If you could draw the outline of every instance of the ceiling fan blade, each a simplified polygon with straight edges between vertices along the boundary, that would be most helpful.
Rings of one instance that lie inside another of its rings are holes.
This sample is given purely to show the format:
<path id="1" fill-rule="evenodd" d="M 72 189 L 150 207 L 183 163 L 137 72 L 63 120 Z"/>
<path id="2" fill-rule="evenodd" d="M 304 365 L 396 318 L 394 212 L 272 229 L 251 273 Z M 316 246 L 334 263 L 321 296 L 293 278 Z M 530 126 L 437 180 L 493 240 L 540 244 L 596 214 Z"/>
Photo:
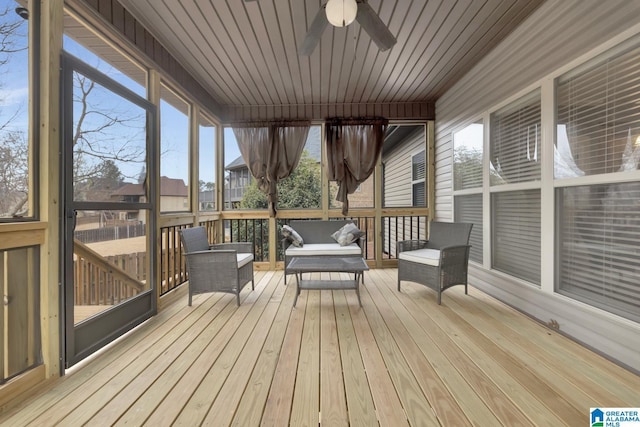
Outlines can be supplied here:
<path id="1" fill-rule="evenodd" d="M 325 10 L 325 5 L 322 5 L 316 14 L 311 24 L 303 42 L 299 50 L 299 55 L 308 56 L 313 52 L 321 37 L 328 23 Z"/>
<path id="2" fill-rule="evenodd" d="M 368 3 L 362 2 L 358 2 L 358 7 L 356 19 L 362 27 L 369 35 L 379 48 L 381 51 L 385 51 L 395 45 L 397 41 L 386 26 Z"/>

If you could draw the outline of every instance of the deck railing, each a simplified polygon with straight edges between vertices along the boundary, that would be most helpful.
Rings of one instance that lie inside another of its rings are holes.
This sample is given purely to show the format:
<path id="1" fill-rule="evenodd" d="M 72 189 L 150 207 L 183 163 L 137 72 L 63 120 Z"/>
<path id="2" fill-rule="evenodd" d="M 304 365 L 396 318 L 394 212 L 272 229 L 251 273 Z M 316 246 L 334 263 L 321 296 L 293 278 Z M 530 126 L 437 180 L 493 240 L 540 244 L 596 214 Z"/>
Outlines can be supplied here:
<path id="1" fill-rule="evenodd" d="M 146 279 L 147 263 L 146 253 L 136 253 L 106 257 L 106 259 L 76 239 L 74 245 L 74 301 L 75 305 L 115 305 L 136 295 L 147 288 L 145 283 Z"/>
<path id="2" fill-rule="evenodd" d="M 174 289 L 187 280 L 186 265 L 186 260 L 182 253 L 179 231 L 190 226 L 185 224 L 183 225 L 173 225 L 160 228 L 160 246 L 160 296 Z"/>
<path id="3" fill-rule="evenodd" d="M 396 259 L 396 241 L 416 239 L 427 239 L 427 226 L 428 222 L 426 216 L 382 216 L 383 239 L 382 243 L 383 247 L 382 252 L 384 257 L 390 259 Z"/>

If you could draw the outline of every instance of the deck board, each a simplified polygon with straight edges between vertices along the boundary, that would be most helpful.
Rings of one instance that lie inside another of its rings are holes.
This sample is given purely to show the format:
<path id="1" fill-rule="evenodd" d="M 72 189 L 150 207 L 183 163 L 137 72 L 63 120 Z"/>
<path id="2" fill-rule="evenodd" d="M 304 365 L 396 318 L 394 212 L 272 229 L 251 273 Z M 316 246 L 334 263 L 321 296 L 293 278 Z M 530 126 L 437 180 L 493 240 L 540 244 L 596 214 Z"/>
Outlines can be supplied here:
<path id="1" fill-rule="evenodd" d="M 239 425 L 469 425 L 586 425 L 591 406 L 630 407 L 640 402 L 640 377 L 475 289 L 465 295 L 461 286 L 445 292 L 441 307 L 436 304 L 435 292 L 417 284 L 405 283 L 401 292 L 396 291 L 396 269 L 369 270 L 361 288 L 362 308 L 353 290 L 303 290 L 294 309 L 295 286 L 284 285 L 282 271 L 256 271 L 256 291 L 246 287 L 241 294 L 242 306 L 236 307 L 234 296 L 227 294 L 197 295 L 191 308 L 183 298 L 59 380 L 54 380 L 35 395 L 0 415 L 0 425 Z M 318 273 L 314 278 L 341 278 L 338 274 Z"/>

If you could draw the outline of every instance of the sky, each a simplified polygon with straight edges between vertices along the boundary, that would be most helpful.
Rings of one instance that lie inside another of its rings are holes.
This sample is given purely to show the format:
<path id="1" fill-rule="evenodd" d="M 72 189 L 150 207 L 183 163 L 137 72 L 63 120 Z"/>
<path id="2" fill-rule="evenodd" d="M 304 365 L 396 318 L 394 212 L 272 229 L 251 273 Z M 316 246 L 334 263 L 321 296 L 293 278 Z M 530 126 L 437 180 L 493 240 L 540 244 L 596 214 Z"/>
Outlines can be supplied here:
<path id="1" fill-rule="evenodd" d="M 8 11 L 4 16 L 0 16 L 0 24 L 18 22 L 22 23 L 15 39 L 16 46 L 25 49 L 11 54 L 0 54 L 3 60 L 9 61 L 0 67 L 0 125 L 4 125 L 10 120 L 5 129 L 10 130 L 21 130 L 26 132 L 28 128 L 28 59 L 27 42 L 28 22 L 19 17 L 13 10 L 19 5 L 14 1 L 0 0 L 0 11 L 3 12 L 8 9 Z M 17 117 L 11 119 L 17 111 Z"/>
<path id="2" fill-rule="evenodd" d="M 463 147 L 483 153 L 483 140 L 484 136 L 483 134 L 484 130 L 482 123 L 472 123 L 461 130 L 454 133 L 454 148 Z"/>

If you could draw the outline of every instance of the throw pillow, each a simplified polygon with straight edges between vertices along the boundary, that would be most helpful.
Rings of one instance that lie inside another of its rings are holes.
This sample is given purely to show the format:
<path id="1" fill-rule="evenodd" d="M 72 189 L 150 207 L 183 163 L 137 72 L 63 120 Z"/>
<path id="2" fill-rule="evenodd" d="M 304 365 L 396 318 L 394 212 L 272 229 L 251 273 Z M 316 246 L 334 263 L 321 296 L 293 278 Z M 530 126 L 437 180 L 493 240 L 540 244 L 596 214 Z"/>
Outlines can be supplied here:
<path id="1" fill-rule="evenodd" d="M 283 225 L 282 229 L 282 233 L 283 237 L 287 238 L 291 243 L 293 245 L 297 247 L 303 247 L 304 242 L 303 241 L 302 237 L 291 227 L 287 225 Z"/>
<path id="2" fill-rule="evenodd" d="M 355 242 L 365 234 L 354 224 L 352 223 L 348 223 L 331 235 L 334 240 L 342 246 L 347 246 Z"/>

